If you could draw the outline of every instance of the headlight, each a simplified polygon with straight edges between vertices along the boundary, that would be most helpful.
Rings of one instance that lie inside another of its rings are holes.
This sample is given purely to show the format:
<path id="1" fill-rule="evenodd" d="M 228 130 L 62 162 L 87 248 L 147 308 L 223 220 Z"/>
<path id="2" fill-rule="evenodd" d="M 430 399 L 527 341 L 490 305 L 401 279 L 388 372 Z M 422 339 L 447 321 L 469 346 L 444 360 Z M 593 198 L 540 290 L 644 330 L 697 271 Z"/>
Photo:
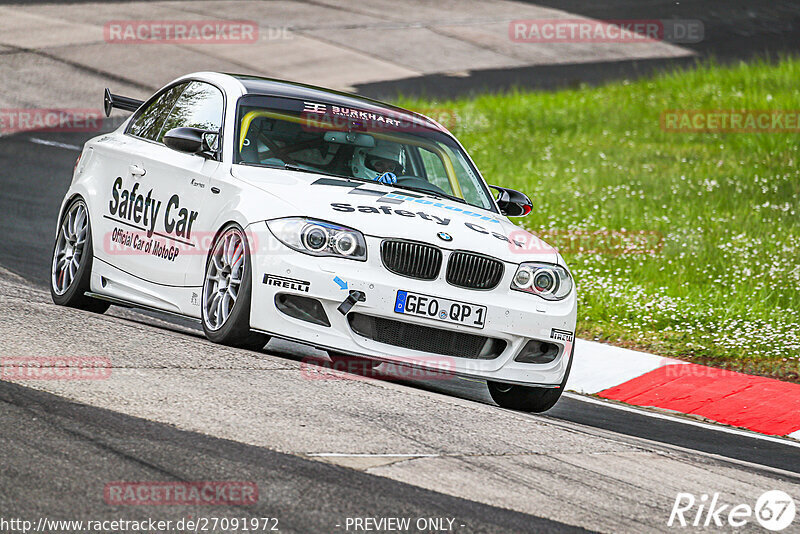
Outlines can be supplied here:
<path id="1" fill-rule="evenodd" d="M 539 296 L 547 300 L 562 300 L 572 292 L 573 282 L 567 270 L 558 265 L 542 263 L 523 263 L 519 267 L 512 281 L 511 289 L 531 293 Z"/>
<path id="2" fill-rule="evenodd" d="M 362 261 L 366 260 L 366 244 L 363 234 L 356 230 L 326 222 L 312 219 L 297 217 L 292 217 L 267 221 L 268 227 L 275 237 L 285 245 L 299 252 L 319 256 L 343 257 Z"/>

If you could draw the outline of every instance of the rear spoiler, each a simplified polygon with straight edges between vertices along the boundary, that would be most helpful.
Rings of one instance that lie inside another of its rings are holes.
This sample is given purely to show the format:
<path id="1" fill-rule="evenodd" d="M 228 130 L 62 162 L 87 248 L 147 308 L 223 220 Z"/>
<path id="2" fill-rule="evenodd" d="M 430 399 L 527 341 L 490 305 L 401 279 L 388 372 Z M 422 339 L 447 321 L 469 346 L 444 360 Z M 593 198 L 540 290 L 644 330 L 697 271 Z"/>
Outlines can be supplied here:
<path id="1" fill-rule="evenodd" d="M 107 117 L 110 116 L 112 109 L 115 108 L 132 112 L 136 111 L 144 102 L 144 101 L 118 95 L 111 94 L 110 89 L 106 87 L 104 94 L 104 110 Z"/>

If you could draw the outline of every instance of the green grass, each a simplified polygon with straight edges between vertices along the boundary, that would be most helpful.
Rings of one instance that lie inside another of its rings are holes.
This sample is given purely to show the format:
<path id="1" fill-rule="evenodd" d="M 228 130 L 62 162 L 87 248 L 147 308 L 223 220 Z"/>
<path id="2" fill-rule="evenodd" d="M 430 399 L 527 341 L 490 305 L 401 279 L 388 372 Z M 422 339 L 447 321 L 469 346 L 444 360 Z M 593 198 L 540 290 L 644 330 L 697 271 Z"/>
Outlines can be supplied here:
<path id="1" fill-rule="evenodd" d="M 458 119 L 453 129 L 489 182 L 525 191 L 534 201 L 534 212 L 519 222 L 535 233 L 554 235 L 557 246 L 568 231 L 624 230 L 664 236 L 656 253 L 635 254 L 617 250 L 586 253 L 569 246 L 561 250 L 576 279 L 579 292 L 578 332 L 581 336 L 704 363 L 797 380 L 800 355 L 800 134 L 772 133 L 747 134 L 669 133 L 660 129 L 660 112 L 672 109 L 767 109 L 800 110 L 800 60 L 787 58 L 779 63 L 758 62 L 728 67 L 708 64 L 691 71 L 676 71 L 645 80 L 555 92 L 519 92 L 442 102 L 403 99 L 400 104 L 417 110 L 452 109 Z"/>

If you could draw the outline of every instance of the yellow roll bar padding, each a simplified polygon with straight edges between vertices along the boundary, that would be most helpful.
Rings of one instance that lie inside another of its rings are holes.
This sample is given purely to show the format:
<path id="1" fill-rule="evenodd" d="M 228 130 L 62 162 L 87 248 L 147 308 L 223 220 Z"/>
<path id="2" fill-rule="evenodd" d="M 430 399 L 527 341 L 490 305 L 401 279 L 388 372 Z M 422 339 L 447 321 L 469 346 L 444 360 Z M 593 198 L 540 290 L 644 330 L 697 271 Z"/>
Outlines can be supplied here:
<path id="1" fill-rule="evenodd" d="M 378 139 L 390 141 L 424 148 L 436 154 L 442 161 L 454 196 L 464 198 L 452 161 L 447 153 L 437 145 L 417 139 L 413 139 L 381 132 L 370 132 L 369 134 Z M 266 110 L 259 110 L 247 112 L 242 119 L 240 131 L 239 150 L 241 150 L 253 119 L 263 117 L 286 121 L 323 129 L 333 129 L 330 124 L 309 118 Z"/>

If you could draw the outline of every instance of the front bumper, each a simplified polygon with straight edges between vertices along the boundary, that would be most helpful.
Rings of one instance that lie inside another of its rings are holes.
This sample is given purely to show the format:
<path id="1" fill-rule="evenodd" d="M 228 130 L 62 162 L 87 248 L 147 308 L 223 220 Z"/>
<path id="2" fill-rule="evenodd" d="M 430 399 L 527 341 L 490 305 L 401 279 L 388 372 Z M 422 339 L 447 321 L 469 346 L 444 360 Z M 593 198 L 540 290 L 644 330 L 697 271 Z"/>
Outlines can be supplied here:
<path id="1" fill-rule="evenodd" d="M 252 259 L 252 300 L 250 324 L 252 329 L 325 349 L 410 365 L 431 370 L 442 370 L 457 375 L 516 384 L 556 386 L 562 382 L 567 369 L 574 339 L 553 338 L 553 330 L 574 332 L 577 311 L 575 293 L 558 303 L 509 289 L 517 266 L 507 262 L 502 282 L 492 291 L 471 290 L 452 286 L 445 279 L 445 267 L 449 253 L 444 249 L 444 261 L 439 278 L 430 282 L 394 275 L 383 266 L 379 253 L 382 239 L 367 236 L 368 260 L 363 262 L 339 258 L 310 256 L 290 249 L 278 241 L 263 222 L 248 227 Z M 367 299 L 355 305 L 350 312 L 445 330 L 485 336 L 506 341 L 505 349 L 494 359 L 475 359 L 432 354 L 379 342 L 355 333 L 346 317 L 336 309 L 352 290 L 362 291 Z M 398 289 L 487 307 L 484 329 L 480 329 L 397 313 L 393 309 Z M 292 317 L 278 310 L 274 299 L 281 293 L 313 298 L 322 304 L 331 326 L 316 324 Z M 558 346 L 558 355 L 552 362 L 539 364 L 515 362 L 515 358 L 530 339 L 547 342 Z M 281 283 L 266 283 L 265 276 L 281 278 Z M 347 290 L 339 287 L 346 282 Z"/>

